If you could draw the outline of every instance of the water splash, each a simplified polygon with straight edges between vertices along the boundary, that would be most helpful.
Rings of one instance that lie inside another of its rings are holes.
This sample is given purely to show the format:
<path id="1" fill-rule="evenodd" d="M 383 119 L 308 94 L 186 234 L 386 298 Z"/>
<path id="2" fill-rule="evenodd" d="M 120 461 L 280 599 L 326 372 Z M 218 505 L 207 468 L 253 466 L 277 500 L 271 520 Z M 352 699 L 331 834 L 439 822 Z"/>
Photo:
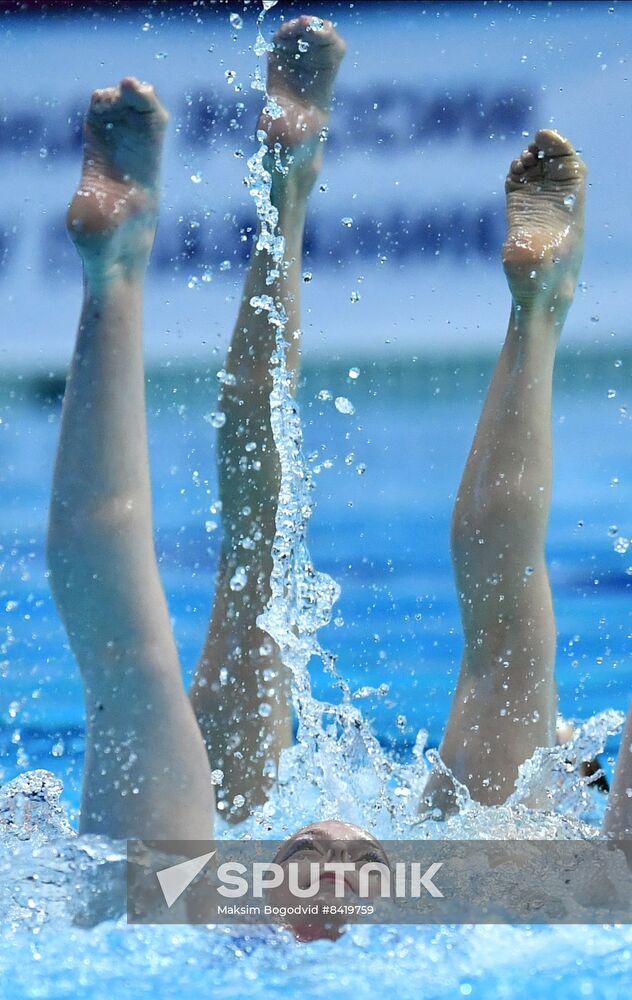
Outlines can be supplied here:
<path id="1" fill-rule="evenodd" d="M 281 469 L 269 601 L 257 624 L 278 644 L 282 661 L 291 672 L 294 703 L 298 719 L 297 744 L 282 754 L 277 783 L 267 804 L 246 823 L 260 835 L 262 827 L 280 833 L 319 817 L 334 816 L 367 827 L 381 836 L 495 836 L 514 836 L 519 828 L 525 836 L 560 835 L 561 818 L 552 812 L 561 803 L 571 812 L 567 822 L 577 836 L 587 835 L 579 817 L 591 809 L 591 793 L 586 781 L 577 775 L 578 763 L 601 752 L 606 738 L 622 724 L 617 713 L 604 713 L 579 730 L 569 746 L 543 749 L 522 767 L 516 791 L 506 805 L 493 811 L 472 801 L 465 787 L 455 781 L 459 814 L 447 824 L 419 820 L 419 806 L 429 771 L 425 756 L 426 732 L 418 733 L 411 763 L 401 764 L 383 750 L 363 716 L 354 694 L 338 671 L 335 656 L 319 644 L 318 632 L 331 621 L 333 607 L 341 592 L 338 584 L 328 575 L 315 569 L 306 540 L 313 507 L 313 478 L 302 451 L 303 435 L 299 406 L 293 394 L 293 377 L 287 366 L 287 312 L 273 287 L 285 270 L 285 243 L 271 195 L 274 171 L 287 172 L 279 147 L 268 148 L 264 129 L 257 132 L 258 148 L 248 161 L 247 186 L 255 204 L 259 225 L 256 248 L 268 256 L 266 283 L 271 293 L 254 296 L 249 304 L 258 312 L 265 312 L 275 337 L 270 366 L 272 385 L 270 400 L 271 427 Z M 311 659 L 318 657 L 341 698 L 336 705 L 313 698 L 309 669 Z M 262 33 L 263 10 L 258 19 L 255 51 L 259 60 L 271 50 Z M 273 96 L 264 93 L 263 113 L 273 119 L 285 114 Z M 528 807 L 536 799 L 535 788 L 547 787 L 546 814 Z M 353 405 L 344 397 L 336 397 L 335 406 L 342 414 L 353 414 Z M 435 750 L 426 755 L 433 767 L 446 769 Z M 262 78 L 259 63 L 256 78 Z M 342 225 L 353 225 L 350 217 Z"/>
<path id="2" fill-rule="evenodd" d="M 249 188 L 259 219 L 258 247 L 269 254 L 268 283 L 271 293 L 253 297 L 252 308 L 265 311 L 276 336 L 272 364 L 271 423 L 282 469 L 270 601 L 259 622 L 277 643 L 293 677 L 299 720 L 299 743 L 284 753 L 272 798 L 239 832 L 279 835 L 319 816 L 337 815 L 371 828 L 379 835 L 455 838 L 595 837 L 598 829 L 593 820 L 595 801 L 588 779 L 578 776 L 577 764 L 602 752 L 608 737 L 620 731 L 623 715 L 606 711 L 580 725 L 566 746 L 542 749 L 523 765 L 516 790 L 506 804 L 491 809 L 472 801 L 463 785 L 457 789 L 460 812 L 444 822 L 418 820 L 417 808 L 428 773 L 424 758 L 427 733 L 419 732 L 410 764 L 400 764 L 383 751 L 355 703 L 363 692 L 352 691 L 337 669 L 336 658 L 319 644 L 318 632 L 330 619 L 340 588 L 329 576 L 314 569 L 306 540 L 314 486 L 302 452 L 302 427 L 286 361 L 286 313 L 272 289 L 284 267 L 284 243 L 270 195 L 273 173 L 281 159 L 266 147 L 265 133 L 258 133 L 259 147 L 249 161 Z M 242 985 L 244 940 L 234 944 L 231 929 L 216 928 L 212 943 L 198 930 L 181 929 L 177 939 L 158 928 L 135 929 L 115 924 L 103 925 L 82 938 L 73 931 L 73 950 L 57 931 L 70 920 L 82 922 L 77 903 L 88 893 L 94 907 L 98 885 L 109 898 L 123 859 L 117 845 L 105 838 L 75 836 L 60 802 L 61 782 L 47 772 L 34 770 L 0 788 L 0 912 L 8 924 L 40 931 L 48 919 L 54 933 L 38 937 L 50 990 L 35 982 L 41 996 L 56 996 L 57 973 L 63 966 L 83 975 L 98 953 L 100 963 L 94 996 L 107 996 L 119 973 L 117 950 L 130 962 L 138 961 L 138 981 L 145 988 L 153 967 L 159 976 L 171 961 L 180 975 L 193 975 L 199 953 L 200 984 L 207 990 L 211 955 L 217 958 L 216 974 L 224 989 L 229 982 L 231 961 Z M 355 927 L 337 948 L 331 983 L 319 962 L 311 996 L 330 995 L 341 969 L 341 949 L 357 960 L 358 951 L 370 952 L 375 976 L 385 955 L 384 976 L 391 975 L 393 954 L 400 970 L 414 970 L 415 997 L 423 986 L 434 989 L 437 955 L 450 954 L 443 980 L 457 990 L 473 966 L 473 952 L 478 969 L 498 967 L 498 941 L 503 939 L 514 963 L 531 939 L 510 928 L 431 932 L 451 935 L 445 952 L 423 928 L 403 932 L 389 928 Z M 341 696 L 339 705 L 314 700 L 308 669 L 311 658 L 319 657 Z M 265 936 L 260 969 L 261 983 L 268 983 L 275 942 L 280 973 L 293 944 L 281 933 Z M 577 938 L 564 927 L 555 929 L 569 965 L 576 966 Z M 548 808 L 535 810 L 528 803 L 546 788 Z M 21 948 L 32 969 L 32 941 L 25 939 Z M 297 959 L 304 994 L 309 968 Z M 581 938 L 584 951 L 599 933 L 596 929 Z M 407 983 L 400 973 L 398 996 L 406 997 Z M 561 958 L 555 947 L 552 952 L 557 977 Z M 250 973 L 257 969 L 257 958 L 248 955 Z M 542 928 L 542 936 L 550 947 L 551 930 Z M 600 938 L 594 948 L 608 950 L 605 939 Z M 28 995 L 17 982 L 15 997 Z M 506 982 L 515 983 L 513 964 Z M 276 113 L 275 105 L 266 98 L 266 106 Z"/>
<path id="3" fill-rule="evenodd" d="M 394 817 L 409 811 L 404 774 L 395 782 L 396 765 L 385 753 L 355 704 L 349 686 L 337 672 L 335 656 L 321 646 L 317 632 L 329 623 L 341 589 L 329 575 L 315 569 L 307 543 L 308 524 L 313 510 L 313 480 L 302 451 L 303 433 L 298 404 L 292 392 L 293 377 L 287 366 L 287 313 L 280 298 L 271 293 L 253 296 L 249 304 L 258 312 L 265 312 L 274 333 L 275 346 L 270 363 L 272 386 L 270 397 L 271 427 L 280 462 L 280 483 L 268 604 L 257 623 L 277 643 L 282 661 L 291 672 L 294 703 L 298 719 L 298 745 L 285 753 L 280 764 L 276 806 L 282 814 L 298 775 L 310 775 L 313 794 L 308 797 L 311 814 L 337 816 L 392 834 Z M 285 270 L 285 240 L 278 229 L 278 212 L 271 199 L 273 172 L 287 172 L 279 147 L 269 149 L 264 129 L 257 132 L 259 148 L 248 161 L 247 187 L 254 201 L 259 224 L 257 250 L 268 255 L 266 285 L 272 288 Z M 341 704 L 333 705 L 314 699 L 308 667 L 313 657 L 318 657 L 341 695 Z M 285 113 L 273 96 L 265 94 L 263 112 L 273 119 Z M 263 12 L 258 19 L 255 52 L 259 58 L 270 50 L 262 34 Z M 421 753 L 416 762 L 415 787 L 427 775 Z M 340 396 L 335 404 L 342 413 L 353 413 L 353 405 Z M 274 798 L 265 813 L 267 820 L 275 807 Z M 301 799 L 308 806 L 303 789 Z M 262 78 L 259 66 L 256 79 Z"/>
<path id="4" fill-rule="evenodd" d="M 299 946 L 283 929 L 250 929 L 247 935 L 236 927 L 133 927 L 104 905 L 97 926 L 85 927 L 99 919 L 99 903 L 122 896 L 110 890 L 121 872 L 121 846 L 97 837 L 75 836 L 60 800 L 61 782 L 46 771 L 33 771 L 8 782 L 0 790 L 0 961 L 3 1000 L 62 1000 L 86 996 L 96 1000 L 176 993 L 181 1000 L 213 994 L 243 997 L 245 986 L 252 997 L 276 1000 L 299 993 L 304 1000 L 323 1000 L 334 995 L 357 1000 L 376 996 L 376 985 L 387 981 L 400 1000 L 465 996 L 519 1000 L 552 994 L 559 1000 L 575 1000 L 579 996 L 619 997 L 625 994 L 632 937 L 632 927 L 422 927 L 351 926 L 341 941 Z M 595 837 L 598 829 L 584 818 L 593 806 L 588 782 L 577 775 L 576 762 L 597 755 L 623 721 L 618 713 L 603 713 L 580 726 L 567 746 L 541 752 L 523 766 L 519 787 L 508 804 L 490 809 L 476 804 L 462 789 L 461 812 L 443 823 L 416 824 L 416 804 L 423 790 L 425 734 L 420 732 L 411 765 L 394 764 L 371 739 L 343 679 L 337 676 L 335 660 L 304 636 L 290 634 L 295 617 L 316 629 L 338 594 L 334 582 L 313 571 L 303 533 L 294 549 L 286 539 L 292 572 L 279 565 L 276 583 L 296 605 L 294 611 L 269 624 L 283 633 L 307 687 L 301 699 L 306 712 L 300 742 L 282 758 L 278 784 L 268 808 L 250 823 L 257 834 L 280 835 L 317 816 L 339 814 L 385 834 L 398 828 L 414 836 L 446 838 Z M 274 420 L 279 432 L 296 435 L 287 445 L 288 524 L 306 532 L 311 502 L 311 484 L 291 461 L 302 448 L 300 421 L 282 366 Z M 306 665 L 299 665 L 307 655 L 323 655 L 342 696 L 342 706 L 319 705 L 311 697 Z M 531 809 L 526 802 L 542 785 L 551 791 L 548 811 Z M 372 814 L 373 804 L 386 785 L 379 817 Z M 260 307 L 278 309 L 271 294 Z M 266 239 L 278 250 L 273 225 Z M 224 414 L 214 414 L 210 419 L 218 427 Z M 247 825 L 229 836 L 249 835 Z M 319 602 L 315 609 L 309 603 L 315 592 Z M 7 626 L 7 645 L 14 641 Z"/>

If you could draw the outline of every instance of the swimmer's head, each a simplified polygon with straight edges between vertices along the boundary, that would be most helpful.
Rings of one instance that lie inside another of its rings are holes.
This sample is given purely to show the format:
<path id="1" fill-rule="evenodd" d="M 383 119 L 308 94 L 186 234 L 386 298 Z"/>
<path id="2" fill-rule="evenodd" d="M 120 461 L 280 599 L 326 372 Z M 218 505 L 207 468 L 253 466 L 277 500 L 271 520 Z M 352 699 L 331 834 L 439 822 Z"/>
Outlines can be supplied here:
<path id="1" fill-rule="evenodd" d="M 312 863 L 320 865 L 319 889 L 315 896 L 298 900 L 290 891 L 287 877 L 281 887 L 271 891 L 271 898 L 275 906 L 294 907 L 298 904 L 317 906 L 334 903 L 342 904 L 354 900 L 358 893 L 359 876 L 357 870 L 361 865 L 369 862 L 389 865 L 388 858 L 382 846 L 369 832 L 353 824 L 335 820 L 325 820 L 300 829 L 285 841 L 278 850 L 275 861 L 282 866 L 295 862 L 298 884 L 302 889 L 312 884 Z M 320 939 L 336 940 L 342 935 L 342 926 L 346 922 L 342 916 L 302 916 L 289 917 L 287 925 L 293 932 L 298 940 L 305 942 Z M 357 871 L 344 874 L 345 898 L 336 898 L 335 893 L 335 876 L 333 872 L 323 871 L 322 865 L 333 862 L 354 863 Z"/>

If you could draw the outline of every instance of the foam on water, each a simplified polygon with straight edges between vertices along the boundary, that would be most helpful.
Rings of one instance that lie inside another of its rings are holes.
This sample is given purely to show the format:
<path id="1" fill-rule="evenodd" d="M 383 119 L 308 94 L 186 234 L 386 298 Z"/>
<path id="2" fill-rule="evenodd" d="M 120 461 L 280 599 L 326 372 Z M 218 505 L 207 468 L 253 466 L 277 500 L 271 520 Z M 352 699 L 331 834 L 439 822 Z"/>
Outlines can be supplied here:
<path id="1" fill-rule="evenodd" d="M 591 927 L 578 938 L 576 928 L 451 927 L 350 927 L 341 941 L 299 946 L 284 929 L 195 928 L 128 927 L 124 918 L 124 845 L 101 837 L 77 837 L 60 804 L 61 782 L 46 771 L 32 771 L 0 788 L 0 915 L 5 931 L 0 940 L 0 976 L 5 1000 L 23 998 L 179 996 L 180 1000 L 216 991 L 224 997 L 249 995 L 275 997 L 375 996 L 375 983 L 387 982 L 399 998 L 457 996 L 532 997 L 532 975 L 555 984 L 556 997 L 617 997 L 632 944 L 632 929 Z M 306 541 L 312 506 L 313 481 L 302 451 L 302 426 L 286 361 L 286 312 L 272 293 L 254 297 L 252 307 L 266 312 L 277 342 L 272 361 L 271 423 L 282 469 L 269 603 L 259 623 L 277 643 L 293 678 L 293 694 L 299 723 L 297 744 L 282 755 L 277 784 L 269 802 L 238 828 L 219 828 L 217 835 L 281 837 L 315 818 L 340 817 L 368 828 L 383 838 L 596 838 L 603 805 L 577 770 L 578 763 L 602 753 L 607 737 L 621 730 L 622 714 L 606 711 L 581 724 L 567 746 L 540 750 L 522 767 L 517 789 L 505 805 L 488 809 L 472 801 L 463 785 L 458 787 L 459 813 L 444 822 L 419 820 L 418 807 L 429 770 L 425 757 L 426 733 L 419 731 L 412 761 L 404 764 L 381 748 L 345 679 L 338 673 L 335 657 L 320 645 L 317 632 L 329 621 L 340 590 L 334 580 L 314 567 Z M 270 196 L 273 170 L 286 170 L 278 150 L 267 150 L 264 133 L 258 133 L 259 147 L 249 161 L 248 183 L 260 223 L 259 249 L 269 254 L 268 287 L 272 287 L 284 268 L 284 244 Z M 320 702 L 313 697 L 308 664 L 319 656 L 340 692 L 340 704 Z M 269 51 L 261 30 L 264 10 L 257 21 L 257 59 Z M 547 811 L 530 809 L 526 802 L 546 790 Z M 266 94 L 266 107 L 273 118 L 282 110 Z M 259 65 L 252 86 L 263 87 Z M 444 766 L 430 753 L 434 766 Z"/>
<path id="2" fill-rule="evenodd" d="M 187 1000 L 217 993 L 227 997 L 251 997 L 366 998 L 377 996 L 376 984 L 387 982 L 400 1000 L 462 996 L 520 998 L 545 997 L 554 989 L 557 1000 L 587 996 L 620 999 L 632 946 L 632 927 L 556 927 L 466 926 L 421 927 L 351 926 L 340 941 L 298 945 L 289 933 L 279 928 L 128 926 L 124 916 L 124 846 L 98 837 L 76 837 L 59 804 L 61 783 L 45 771 L 25 773 L 0 791 L 0 922 L 0 972 L 3 1000 L 82 998 L 105 1000 L 154 996 Z M 489 809 L 474 804 L 445 824 L 426 824 L 422 835 L 442 837 L 595 837 L 598 830 L 575 815 L 536 812 L 518 804 Z M 311 791 L 309 776 L 294 781 L 294 794 L 279 795 L 286 822 L 274 823 L 273 834 L 301 821 L 304 809 L 295 796 Z M 582 728 L 580 741 L 594 752 L 601 747 L 613 720 L 595 719 Z M 566 792 L 586 793 L 585 785 L 569 774 L 559 780 Z"/>

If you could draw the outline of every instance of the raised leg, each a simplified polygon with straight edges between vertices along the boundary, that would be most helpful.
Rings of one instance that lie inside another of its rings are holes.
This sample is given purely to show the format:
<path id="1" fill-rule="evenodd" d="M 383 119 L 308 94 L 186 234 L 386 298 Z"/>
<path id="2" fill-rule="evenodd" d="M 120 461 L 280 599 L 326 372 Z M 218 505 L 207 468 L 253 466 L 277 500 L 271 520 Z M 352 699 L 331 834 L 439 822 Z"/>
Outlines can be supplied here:
<path id="1" fill-rule="evenodd" d="M 603 828 L 604 833 L 614 838 L 632 840 L 632 702 L 628 711 L 612 787 L 610 793 Z M 628 853 L 629 858 L 632 863 L 632 846 Z"/>
<path id="2" fill-rule="evenodd" d="M 279 754 L 291 741 L 290 679 L 271 640 L 255 624 L 268 599 L 279 480 L 279 464 L 270 424 L 269 399 L 271 388 L 270 363 L 275 337 L 265 312 L 257 312 L 250 303 L 254 296 L 267 295 L 281 303 L 287 314 L 288 368 L 298 370 L 300 339 L 300 299 L 302 244 L 308 195 L 317 176 L 322 158 L 321 130 L 328 120 L 334 79 L 345 48 L 330 22 L 299 16 L 279 29 L 269 58 L 267 91 L 283 108 L 284 116 L 274 119 L 264 114 L 257 128 L 267 131 L 269 147 L 276 147 L 287 173 L 275 171 L 272 156 L 268 165 L 272 175 L 272 202 L 278 213 L 278 228 L 285 240 L 285 262 L 281 276 L 270 285 L 265 282 L 270 258 L 255 246 L 225 367 L 229 380 L 223 385 L 220 405 L 226 419 L 219 433 L 219 480 L 224 535 L 214 606 L 204 647 L 191 690 L 191 699 L 214 767 L 223 770 L 223 781 L 218 790 L 218 808 L 231 819 L 239 819 L 255 804 L 263 802 L 274 777 Z"/>
<path id="3" fill-rule="evenodd" d="M 83 174 L 68 213 L 69 230 L 84 263 L 84 299 L 76 345 L 65 397 L 50 509 L 48 552 L 51 586 L 81 670 L 85 693 L 87 736 L 80 830 L 118 837 L 203 838 L 211 834 L 213 809 L 211 780 L 204 746 L 182 684 L 180 669 L 153 546 L 150 486 L 146 439 L 142 334 L 142 302 L 144 275 L 157 223 L 159 167 L 167 116 L 150 87 L 128 77 L 117 87 L 95 92 L 86 120 Z"/>
<path id="4" fill-rule="evenodd" d="M 485 403 L 457 497 L 452 521 L 452 553 L 465 639 L 463 663 L 441 749 L 441 758 L 475 799 L 488 805 L 503 802 L 514 788 L 519 766 L 540 747 L 554 744 L 556 698 L 554 678 L 556 631 L 544 549 L 551 490 L 551 406 L 553 366 L 557 343 L 574 291 L 582 256 L 585 167 L 569 142 L 551 130 L 541 130 L 527 150 L 513 163 L 507 180 L 508 236 L 502 256 L 513 299 L 508 332 Z M 452 782 L 436 773 L 427 790 L 433 806 L 449 809 L 453 796 Z"/>

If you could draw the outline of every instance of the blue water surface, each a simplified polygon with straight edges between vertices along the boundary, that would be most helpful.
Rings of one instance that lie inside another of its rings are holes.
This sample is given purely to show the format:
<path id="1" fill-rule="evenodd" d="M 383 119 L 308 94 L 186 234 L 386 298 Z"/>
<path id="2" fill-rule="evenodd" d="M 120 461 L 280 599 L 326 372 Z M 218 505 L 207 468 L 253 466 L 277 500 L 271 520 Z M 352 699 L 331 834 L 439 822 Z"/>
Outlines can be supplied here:
<path id="1" fill-rule="evenodd" d="M 316 471 L 311 546 L 315 564 L 342 584 L 342 596 L 323 642 L 338 655 L 339 670 L 354 688 L 388 684 L 388 694 L 362 702 L 382 742 L 407 750 L 419 728 L 428 728 L 431 745 L 440 741 L 463 645 L 451 572 L 448 539 L 451 508 L 489 377 L 490 358 L 359 363 L 360 377 L 350 378 L 348 363 L 307 370 L 301 391 L 306 453 Z M 548 548 L 559 630 L 557 674 L 562 712 L 582 719 L 603 708 L 626 709 L 630 686 L 630 598 L 632 553 L 614 551 L 632 532 L 632 483 L 630 476 L 629 356 L 565 354 L 558 370 L 554 416 L 555 480 Z M 5 624 L 1 685 L 2 763 L 6 780 L 27 767 L 51 766 L 75 789 L 82 746 L 83 709 L 80 680 L 45 580 L 44 541 L 52 464 L 59 425 L 60 378 L 41 377 L 3 386 L 0 515 L 3 574 L 1 598 Z M 216 496 L 214 431 L 207 419 L 217 401 L 215 365 L 206 369 L 149 373 L 148 402 L 157 548 L 185 676 L 190 674 L 203 639 L 211 603 L 220 534 L 220 516 L 211 512 Z M 332 401 L 317 398 L 323 389 L 354 402 L 354 415 L 340 414 Z M 314 669 L 316 695 L 337 700 L 330 680 Z"/>
<path id="2" fill-rule="evenodd" d="M 448 540 L 450 511 L 490 372 L 490 358 L 410 358 L 386 362 L 339 361 L 306 370 L 301 389 L 306 453 L 314 470 L 316 508 L 310 533 L 315 564 L 342 584 L 342 597 L 322 641 L 337 654 L 339 671 L 354 689 L 388 684 L 387 693 L 360 700 L 382 743 L 405 757 L 419 728 L 427 728 L 431 745 L 439 741 L 455 683 L 461 649 L 459 619 L 450 566 Z M 367 956 L 383 976 L 391 968 L 398 997 L 622 997 L 632 940 L 626 929 L 590 928 L 577 935 L 574 928 L 354 928 L 342 945 L 320 943 L 305 950 L 280 936 L 264 946 L 218 931 L 209 939 L 193 928 L 133 928 L 111 921 L 91 931 L 43 926 L 36 936 L 18 939 L 13 959 L 0 947 L 2 997 L 90 998 L 233 996 L 381 996 L 364 966 Z M 555 485 L 548 548 L 559 628 L 558 679 L 561 711 L 581 720 L 604 708 L 626 709 L 630 686 L 632 552 L 616 551 L 632 533 L 630 461 L 630 355 L 572 351 L 563 356 L 557 375 L 554 419 Z M 44 556 L 46 513 L 60 413 L 61 378 L 44 376 L 2 383 L 0 438 L 0 528 L 3 622 L 0 673 L 0 772 L 2 782 L 34 767 L 50 769 L 65 781 L 64 802 L 76 818 L 83 749 L 83 712 L 80 679 L 46 584 Z M 185 674 L 190 675 L 207 625 L 219 540 L 214 463 L 214 432 L 207 418 L 216 407 L 216 364 L 178 371 L 169 367 L 148 373 L 148 398 L 157 549 Z M 313 677 L 316 695 L 336 701 L 332 680 L 315 667 Z M 321 390 L 351 399 L 355 414 L 341 414 Z M 617 746 L 613 739 L 603 760 L 608 771 Z M 348 376 L 351 363 L 361 370 L 358 378 Z"/>

